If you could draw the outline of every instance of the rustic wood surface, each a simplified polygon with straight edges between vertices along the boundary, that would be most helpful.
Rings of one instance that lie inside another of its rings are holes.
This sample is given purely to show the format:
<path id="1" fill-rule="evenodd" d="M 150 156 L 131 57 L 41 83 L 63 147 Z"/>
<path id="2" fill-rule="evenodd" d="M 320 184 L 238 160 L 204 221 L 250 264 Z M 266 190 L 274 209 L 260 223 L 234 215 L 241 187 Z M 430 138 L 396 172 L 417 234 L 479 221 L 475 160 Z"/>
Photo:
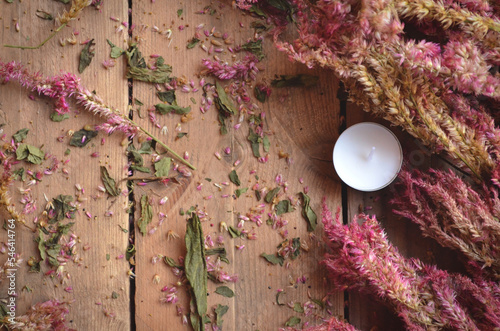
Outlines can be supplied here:
<path id="1" fill-rule="evenodd" d="M 25 261 L 16 273 L 17 313 L 22 314 L 33 304 L 54 298 L 72 302 L 69 316 L 70 326 L 79 330 L 185 330 L 175 304 L 160 303 L 162 287 L 176 285 L 177 279 L 163 261 L 152 263 L 157 256 L 177 258 L 185 254 L 184 235 L 187 217 L 179 212 L 195 205 L 209 215 L 203 222 L 204 233 L 214 240 L 222 233 L 230 264 L 224 268 L 230 274 L 238 274 L 239 282 L 226 284 L 237 294 L 229 299 L 214 293 L 217 284 L 209 282 L 209 310 L 218 304 L 229 305 L 229 312 L 223 317 L 225 330 L 277 330 L 293 315 L 302 319 L 301 327 L 314 324 L 331 315 L 344 317 L 344 293 L 331 291 L 324 268 L 318 263 L 324 254 L 322 225 L 311 235 L 298 209 L 286 216 L 288 238 L 299 237 L 310 247 L 287 267 L 273 266 L 260 257 L 261 253 L 273 253 L 283 237 L 264 222 L 271 206 L 266 204 L 262 227 L 247 221 L 243 228 L 257 235 L 257 240 L 233 239 L 219 227 L 222 222 L 236 227 L 237 217 L 259 204 L 251 188 L 258 183 L 260 187 L 274 188 L 276 175 L 281 175 L 288 183 L 288 191 L 282 196 L 296 199 L 299 192 L 308 190 L 314 210 L 320 215 L 322 198 L 326 197 L 330 208 L 342 207 L 342 184 L 332 166 L 332 150 L 342 126 L 375 119 L 348 103 L 346 120 L 342 115 L 337 97 L 338 81 L 330 71 L 312 70 L 291 62 L 274 47 L 269 36 L 263 39 L 265 58 L 259 65 L 258 81 L 270 82 L 276 75 L 306 73 L 319 76 L 318 86 L 274 89 L 267 103 L 257 103 L 266 115 L 265 129 L 269 133 L 271 144 L 268 163 L 258 163 L 247 140 L 248 126 L 246 118 L 238 130 L 234 129 L 238 116 L 231 120 L 228 135 L 220 135 L 215 106 L 203 115 L 199 110 L 202 93 L 200 85 L 201 59 L 218 57 L 230 63 L 244 56 L 240 53 L 231 54 L 227 49 L 245 42 L 255 34 L 249 23 L 257 19 L 232 8 L 230 1 L 185 1 L 177 3 L 135 1 L 105 1 L 99 10 L 90 7 L 39 50 L 0 48 L 0 61 L 18 61 L 47 76 L 65 72 L 77 73 L 82 41 L 94 38 L 96 54 L 90 66 L 80 76 L 83 84 L 101 96 L 106 103 L 128 114 L 131 108 L 133 119 L 180 154 L 189 153 L 189 161 L 197 167 L 189 177 L 178 176 L 179 183 L 138 185 L 138 181 L 128 181 L 127 143 L 139 147 L 140 141 L 129 142 L 119 133 L 108 136 L 101 132 L 86 148 L 69 147 L 69 130 L 77 131 L 86 125 L 96 125 L 102 121 L 74 104 L 70 119 L 56 124 L 49 119 L 54 102 L 25 90 L 16 82 L 0 85 L 0 122 L 7 141 L 20 128 L 30 128 L 27 141 L 59 159 L 62 167 L 30 188 L 39 209 L 26 217 L 29 226 L 34 228 L 33 219 L 43 211 L 47 201 L 61 193 L 82 199 L 75 220 L 74 232 L 78 235 L 77 252 L 82 260 L 67 263 L 65 270 L 70 276 L 61 281 L 52 275 L 44 275 L 50 268 L 43 264 L 41 273 L 28 273 Z M 137 42 L 144 57 L 154 54 L 162 55 L 173 68 L 173 75 L 187 82 L 193 81 L 199 92 L 176 93 L 179 106 L 192 106 L 191 117 L 185 122 L 179 114 L 157 115 L 160 127 L 156 127 L 148 118 L 148 110 L 159 101 L 155 93 L 165 87 L 126 79 L 126 63 L 123 57 L 117 59 L 115 68 L 105 69 L 101 63 L 110 58 L 106 38 L 125 49 L 128 42 Z M 422 238 L 416 226 L 392 216 L 388 201 L 394 192 L 391 185 L 384 190 L 367 194 L 348 189 L 344 191 L 348 218 L 362 211 L 377 214 L 395 245 L 407 256 L 414 256 L 452 270 L 456 269 L 455 255 L 439 248 L 435 242 Z M 37 8 L 55 14 L 69 7 L 55 1 L 18 1 L 0 3 L 0 44 L 35 45 L 54 29 L 54 22 L 35 17 Z M 354 293 L 349 293 L 348 319 L 361 330 L 397 330 L 403 328 L 399 320 L 380 304 Z M 211 40 L 223 41 L 211 34 L 193 49 L 185 49 L 199 24 L 204 24 L 202 29 L 229 35 L 233 42 L 220 53 L 207 54 L 200 45 L 212 46 Z M 26 260 L 39 257 L 34 239 L 36 234 L 18 224 L 16 231 L 16 250 Z M 99 165 L 105 165 L 124 191 L 131 182 L 131 194 L 110 198 L 96 189 L 101 183 Z M 148 234 L 143 236 L 135 225 L 141 214 L 140 199 L 146 194 L 152 202 L 154 215 Z M 327 309 L 316 308 L 312 316 L 296 312 L 287 305 L 297 302 L 302 304 L 312 299 L 327 301 Z M 396 131 L 406 151 L 416 157 L 423 156 L 422 167 L 431 160 L 411 137 Z M 214 184 L 229 182 L 228 173 L 234 168 L 249 191 L 237 198 L 233 195 L 237 187 L 233 184 L 218 189 Z M 10 189 L 16 209 L 21 210 L 19 187 L 27 188 L 25 183 L 16 180 Z M 189 308 L 189 298 L 183 287 L 179 287 L 179 306 L 185 314 Z M 121 258 L 131 242 L 137 251 L 132 262 Z M 38 171 L 48 166 L 47 161 L 37 167 L 23 162 L 15 166 Z M 77 44 L 61 47 L 59 39 L 71 38 L 74 32 Z M 0 299 L 6 299 L 7 284 L 4 280 L 0 285 Z M 132 24 L 134 28 L 129 35 L 121 22 Z M 280 297 L 281 306 L 276 303 L 277 290 L 285 291 Z M 197 14 L 209 5 L 213 13 Z M 187 136 L 176 140 L 177 132 L 188 132 Z M 1 222 L 10 216 L 2 209 Z M 160 226 L 159 212 L 167 216 Z M 303 276 L 307 279 L 304 285 L 296 280 Z M 111 218 L 103 215 L 110 210 L 115 213 Z M 77 184 L 86 189 L 84 194 L 76 188 Z M 232 149 L 228 156 L 222 151 L 227 147 Z M 165 204 L 158 204 L 163 197 L 169 197 Z M 215 82 L 214 77 L 204 77 L 207 82 Z M 280 158 L 279 153 L 289 155 L 291 159 Z M 135 172 L 134 177 L 152 176 Z M 0 242 L 8 241 L 1 231 Z M 221 161 L 214 156 L 215 151 L 222 155 Z M 8 256 L 0 254 L 1 265 Z M 144 105 L 133 104 L 134 99 L 140 100 Z M 145 165 L 153 169 L 149 158 Z M 159 154 L 166 152 L 158 146 Z"/>

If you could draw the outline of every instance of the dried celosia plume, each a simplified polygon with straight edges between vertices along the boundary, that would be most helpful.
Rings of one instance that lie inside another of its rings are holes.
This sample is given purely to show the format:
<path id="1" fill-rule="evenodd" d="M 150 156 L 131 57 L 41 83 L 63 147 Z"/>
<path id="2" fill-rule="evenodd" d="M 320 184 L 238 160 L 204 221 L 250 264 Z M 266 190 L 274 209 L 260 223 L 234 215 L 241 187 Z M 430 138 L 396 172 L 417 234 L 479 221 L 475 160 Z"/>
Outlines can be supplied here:
<path id="1" fill-rule="evenodd" d="M 378 298 L 389 305 L 411 330 L 445 329 L 462 330 L 493 330 L 500 327 L 500 288 L 497 282 L 485 280 L 479 277 L 473 281 L 465 276 L 450 273 L 425 264 L 416 259 L 406 259 L 388 241 L 386 235 L 374 216 L 360 215 L 349 225 L 343 225 L 338 213 L 334 219 L 324 202 L 323 209 L 323 220 L 327 241 L 331 251 L 324 262 L 332 282 L 338 289 L 358 290 Z"/>
<path id="2" fill-rule="evenodd" d="M 397 187 L 398 193 L 392 201 L 395 205 L 395 213 L 411 220 L 420 226 L 424 235 L 431 237 L 443 246 L 455 249 L 465 255 L 472 273 L 481 273 L 497 281 L 500 281 L 500 202 L 497 191 L 484 188 L 482 195 L 452 172 L 432 170 L 426 173 L 415 170 L 411 172 L 405 170 L 399 175 L 400 183 Z"/>

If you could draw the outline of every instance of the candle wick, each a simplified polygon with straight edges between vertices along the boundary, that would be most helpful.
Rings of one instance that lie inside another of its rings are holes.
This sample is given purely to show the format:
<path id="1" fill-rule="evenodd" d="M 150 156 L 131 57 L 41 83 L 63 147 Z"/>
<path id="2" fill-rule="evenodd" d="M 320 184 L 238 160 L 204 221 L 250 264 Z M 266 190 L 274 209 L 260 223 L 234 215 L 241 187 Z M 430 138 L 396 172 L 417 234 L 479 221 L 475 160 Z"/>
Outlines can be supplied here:
<path id="1" fill-rule="evenodd" d="M 367 160 L 370 161 L 371 161 L 374 155 L 376 148 L 373 146 L 371 150 L 367 156 Z"/>

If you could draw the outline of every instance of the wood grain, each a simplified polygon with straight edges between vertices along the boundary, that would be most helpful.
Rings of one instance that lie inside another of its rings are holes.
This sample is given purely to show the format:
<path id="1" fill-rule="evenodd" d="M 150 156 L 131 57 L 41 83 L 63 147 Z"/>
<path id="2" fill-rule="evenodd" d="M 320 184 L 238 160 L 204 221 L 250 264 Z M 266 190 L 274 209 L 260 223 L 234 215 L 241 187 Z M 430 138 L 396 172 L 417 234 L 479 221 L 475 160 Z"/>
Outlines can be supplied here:
<path id="1" fill-rule="evenodd" d="M 128 263 L 114 258 L 124 252 L 128 241 L 128 235 L 122 232 L 118 225 L 128 228 L 128 214 L 123 210 L 128 201 L 126 196 L 109 199 L 101 193 L 101 198 L 94 198 L 98 193 L 97 186 L 101 184 L 99 166 L 104 164 L 117 179 L 127 174 L 123 169 L 127 161 L 120 143 L 123 138 L 119 134 L 107 138 L 101 133 L 85 148 L 69 147 L 68 130 L 78 131 L 84 126 L 97 124 L 102 121 L 73 104 L 70 119 L 59 123 L 52 122 L 48 117 L 53 111 L 53 101 L 25 90 L 15 82 L 0 86 L 0 96 L 3 131 L 8 142 L 13 133 L 22 128 L 31 129 L 25 142 L 39 147 L 59 160 L 61 165 L 56 173 L 44 176 L 38 184 L 31 187 L 31 192 L 36 202 L 37 210 L 25 218 L 32 227 L 35 216 L 40 216 L 46 204 L 45 195 L 49 200 L 61 193 L 75 197 L 80 194 L 83 200 L 75 218 L 74 232 L 78 237 L 76 252 L 82 258 L 76 263 L 70 262 L 64 267 L 70 276 L 62 281 L 52 276 L 43 276 L 51 268 L 42 263 L 42 273 L 28 273 L 26 262 L 31 256 L 39 259 L 35 240 L 35 234 L 19 225 L 16 229 L 16 251 L 21 254 L 25 261 L 17 272 L 16 282 L 17 300 L 17 315 L 22 314 L 33 304 L 51 299 L 72 302 L 69 316 L 70 326 L 80 330 L 124 330 L 130 327 Z M 83 41 L 94 37 L 96 42 L 96 55 L 91 64 L 80 77 L 83 84 L 94 90 L 109 103 L 120 109 L 127 110 L 127 83 L 123 78 L 123 63 L 106 72 L 100 63 L 109 57 L 109 48 L 105 38 L 113 38 L 116 23 L 110 20 L 109 16 L 126 17 L 128 8 L 127 1 L 113 1 L 106 4 L 101 11 L 96 11 L 93 7 L 85 9 L 80 19 L 72 22 L 42 48 L 37 50 L 27 50 L 0 48 L 1 61 L 18 61 L 26 65 L 31 72 L 39 71 L 46 76 L 55 75 L 61 72 L 78 72 L 78 60 Z M 67 7 L 55 1 L 17 2 L 10 4 L 4 1 L 0 5 L 1 21 L 0 43 L 34 45 L 45 38 L 54 27 L 53 21 L 42 20 L 35 16 L 36 9 L 41 9 L 53 14 L 60 13 Z M 16 180 L 11 188 L 16 208 L 20 210 L 18 187 L 27 188 L 26 184 Z M 16 166 L 41 172 L 52 163 L 48 159 L 38 167 L 23 161 Z M 79 33 L 76 37 L 77 44 L 61 47 L 58 39 L 71 37 L 72 32 Z M 1 282 L 1 297 L 6 298 L 6 282 Z M 114 210 L 115 216 L 111 218 L 103 217 L 106 210 Z M 106 317 L 104 310 L 117 314 L 114 318 Z M 85 195 L 76 190 L 76 183 L 85 189 Z M 20 23 L 20 31 L 16 33 L 14 17 Z M 0 241 L 6 242 L 5 232 L 1 230 Z M 92 152 L 98 152 L 100 157 L 90 158 Z M 111 298 L 113 290 L 120 296 L 116 299 Z M 63 290 L 69 286 L 73 287 L 70 294 Z M 0 264 L 8 258 L 2 253 Z M 2 223 L 9 216 L 3 212 Z M 31 288 L 33 292 L 27 292 L 24 286 Z M 64 137 L 60 143 L 56 139 L 60 136 Z M 68 171 L 67 175 L 62 173 L 63 167 Z M 86 251 L 82 250 L 85 245 L 91 248 Z M 33 95 L 36 99 L 30 100 L 28 95 Z M 64 155 L 68 148 L 72 154 Z M 101 146 L 101 138 L 107 141 Z M 106 254 L 112 256 L 107 262 Z M 89 211 L 91 219 L 84 213 Z"/>

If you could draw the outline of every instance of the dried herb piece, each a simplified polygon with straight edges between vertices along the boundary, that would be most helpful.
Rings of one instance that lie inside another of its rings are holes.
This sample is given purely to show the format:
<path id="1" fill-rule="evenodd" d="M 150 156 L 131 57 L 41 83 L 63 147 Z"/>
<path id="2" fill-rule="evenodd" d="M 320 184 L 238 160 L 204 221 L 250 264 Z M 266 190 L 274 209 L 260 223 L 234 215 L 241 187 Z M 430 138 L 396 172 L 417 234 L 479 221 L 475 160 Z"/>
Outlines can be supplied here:
<path id="1" fill-rule="evenodd" d="M 136 98 L 134 98 L 134 103 L 140 106 L 143 106 L 144 105 L 141 101 Z"/>
<path id="2" fill-rule="evenodd" d="M 58 112 L 54 112 L 50 114 L 50 119 L 54 122 L 62 122 L 62 121 L 70 118 L 71 117 L 67 114 L 59 114 Z"/>
<path id="3" fill-rule="evenodd" d="M 181 132 L 177 134 L 176 139 L 177 140 L 189 134 L 186 132 Z"/>
<path id="4" fill-rule="evenodd" d="M 39 228 L 39 236 L 34 240 L 38 243 L 38 248 L 42 261 L 47 259 L 51 266 L 58 267 L 60 263 L 57 258 L 61 250 L 61 246 L 59 243 L 60 238 L 68 233 L 70 229 L 75 223 L 70 223 L 63 225 L 58 222 L 56 232 L 52 232 L 50 236 L 47 240 L 44 239 L 45 235 L 44 228 Z"/>
<path id="5" fill-rule="evenodd" d="M 296 312 L 300 313 L 304 313 L 304 309 L 300 303 L 299 302 L 295 302 L 294 305 L 293 310 Z"/>
<path id="6" fill-rule="evenodd" d="M 126 250 L 126 252 L 125 257 L 127 261 L 129 261 L 135 256 L 136 250 L 135 245 L 133 244 L 129 244 Z"/>
<path id="7" fill-rule="evenodd" d="M 168 177 L 171 165 L 172 159 L 168 157 L 165 157 L 160 160 L 154 164 L 155 171 L 155 176 L 158 177 Z"/>
<path id="8" fill-rule="evenodd" d="M 143 166 L 144 165 L 144 161 L 142 155 L 132 146 L 134 145 L 130 145 L 128 152 L 128 155 L 131 161 L 131 166 L 129 167 L 133 170 L 139 171 L 145 173 L 149 173 L 152 171 L 148 168 Z"/>
<path id="9" fill-rule="evenodd" d="M 19 168 L 13 172 L 13 179 L 15 180 L 19 179 L 24 182 L 26 179 L 26 173 L 24 168 Z"/>
<path id="10" fill-rule="evenodd" d="M 54 223 L 58 221 L 62 221 L 65 217 L 72 218 L 74 217 L 74 212 L 76 211 L 76 207 L 72 206 L 73 197 L 68 195 L 58 195 L 55 199 L 54 197 L 50 206 L 48 214 L 49 216 L 49 222 L 50 224 Z"/>
<path id="11" fill-rule="evenodd" d="M 151 154 L 152 152 L 152 141 L 146 141 L 142 143 L 140 149 L 137 151 L 141 154 Z"/>
<path id="12" fill-rule="evenodd" d="M 271 203 L 276 195 L 280 190 L 280 187 L 277 187 L 267 193 L 264 199 L 266 203 Z"/>
<path id="13" fill-rule="evenodd" d="M 203 317 L 207 311 L 207 286 L 208 274 L 205 256 L 204 239 L 201 223 L 197 214 L 193 213 L 191 218 L 188 220 L 186 230 L 185 241 L 187 250 L 184 262 L 186 277 L 191 287 L 192 297 L 192 305 L 194 309 L 191 313 L 190 319 L 193 327 L 196 330 L 204 330 Z"/>
<path id="14" fill-rule="evenodd" d="M 242 236 L 242 232 L 236 228 L 232 226 L 229 226 L 228 229 L 228 231 L 232 238 L 242 237 L 240 236 Z"/>
<path id="15" fill-rule="evenodd" d="M 216 317 L 216 324 L 219 330 L 222 330 L 223 320 L 222 321 L 222 316 L 226 314 L 229 309 L 230 308 L 226 305 L 222 305 L 218 304 L 216 308 L 214 310 Z"/>
<path id="16" fill-rule="evenodd" d="M 182 266 L 175 262 L 175 260 L 173 258 L 165 256 L 164 258 L 164 262 L 169 266 L 175 268 L 184 269 L 183 266 Z"/>
<path id="17" fill-rule="evenodd" d="M 153 209 L 149 202 L 149 197 L 146 195 L 142 195 L 141 200 L 141 216 L 138 221 L 138 226 L 140 231 L 142 235 L 146 235 L 147 229 L 147 225 L 152 222 L 153 214 Z"/>
<path id="18" fill-rule="evenodd" d="M 310 232 L 314 231 L 317 225 L 317 216 L 316 214 L 310 206 L 310 197 L 301 191 L 299 194 L 300 194 L 303 200 L 302 216 L 305 218 L 308 223 L 308 232 Z"/>
<path id="19" fill-rule="evenodd" d="M 170 105 L 168 104 L 156 104 L 155 107 L 156 111 L 163 115 L 166 114 L 175 112 L 176 114 L 183 115 L 187 114 L 191 111 L 191 107 L 190 106 L 186 107 L 182 107 L 174 104 Z"/>
<path id="20" fill-rule="evenodd" d="M 254 95 L 258 101 L 262 102 L 263 103 L 266 101 L 267 97 L 267 93 L 261 89 L 260 89 L 258 85 L 257 84 L 254 88 Z"/>
<path id="21" fill-rule="evenodd" d="M 263 21 L 254 21 L 250 23 L 250 27 L 254 29 L 255 31 L 255 32 L 259 33 L 267 31 L 272 27 L 270 25 L 266 25 Z"/>
<path id="22" fill-rule="evenodd" d="M 238 197 L 240 197 L 240 195 L 246 193 L 248 190 L 248 188 L 240 188 L 242 189 L 238 189 L 235 191 L 235 195 Z"/>
<path id="23" fill-rule="evenodd" d="M 177 12 L 177 16 L 180 17 L 182 15 L 183 11 L 183 9 L 178 9 Z"/>
<path id="24" fill-rule="evenodd" d="M 106 254 L 106 260 L 109 261 L 110 259 L 110 254 L 108 254 L 110 253 Z"/>
<path id="25" fill-rule="evenodd" d="M 258 190 L 255 190 L 255 194 L 257 201 L 260 201 L 262 197 L 261 194 L 262 193 Z"/>
<path id="26" fill-rule="evenodd" d="M 263 148 L 265 152 L 269 152 L 270 148 L 270 142 L 268 136 L 264 136 L 263 139 Z"/>
<path id="27" fill-rule="evenodd" d="M 221 261 L 226 263 L 229 264 L 229 261 L 226 256 L 227 254 L 226 249 L 223 247 L 218 247 L 220 248 L 215 248 L 206 250 L 205 252 L 206 256 L 217 255 L 218 255 L 218 259 L 222 260 Z"/>
<path id="28" fill-rule="evenodd" d="M 109 40 L 107 38 L 107 43 L 110 45 L 111 49 L 110 53 L 110 57 L 114 59 L 118 58 L 125 53 L 125 50 L 115 45 Z M 142 103 L 141 104 L 142 106 Z"/>
<path id="29" fill-rule="evenodd" d="M 97 131 L 81 129 L 73 134 L 70 141 L 70 145 L 72 146 L 79 147 L 83 147 L 87 145 L 91 140 L 92 139 L 97 136 L 98 132 Z"/>
<path id="30" fill-rule="evenodd" d="M 279 299 L 281 294 L 285 293 L 283 292 L 285 291 L 278 291 L 276 294 L 276 302 L 278 306 L 282 306 L 286 305 L 284 303 L 280 303 Z"/>
<path id="31" fill-rule="evenodd" d="M 232 170 L 229 174 L 229 178 L 231 182 L 240 187 L 241 183 L 237 174 L 235 170 Z"/>
<path id="32" fill-rule="evenodd" d="M 157 95 L 159 99 L 163 102 L 166 102 L 171 105 L 175 103 L 176 102 L 176 98 L 175 91 L 173 90 L 168 90 L 170 91 L 157 92 Z"/>
<path id="33" fill-rule="evenodd" d="M 118 225 L 121 231 L 125 233 L 128 233 L 128 230 L 124 228 L 120 225 Z"/>
<path id="34" fill-rule="evenodd" d="M 254 14 L 263 18 L 267 18 L 267 15 L 256 5 L 252 5 L 252 6 L 249 10 L 249 12 Z"/>
<path id="35" fill-rule="evenodd" d="M 293 327 L 297 325 L 301 322 L 301 319 L 297 317 L 293 316 L 289 318 L 285 324 L 286 327 Z"/>
<path id="36" fill-rule="evenodd" d="M 26 138 L 29 131 L 29 129 L 25 128 L 18 130 L 13 136 L 13 138 L 15 143 L 19 143 L 23 141 Z"/>
<path id="37" fill-rule="evenodd" d="M 234 297 L 235 294 L 234 294 L 233 290 L 226 286 L 220 286 L 216 288 L 215 293 L 216 293 L 225 297 L 230 298 Z"/>
<path id="38" fill-rule="evenodd" d="M 262 139 L 259 135 L 254 132 L 252 128 L 249 128 L 249 134 L 247 138 L 248 141 L 250 141 L 253 154 L 257 158 L 261 156 L 259 150 L 260 146 L 261 141 L 262 143 Z"/>
<path id="39" fill-rule="evenodd" d="M 319 78 L 318 76 L 309 75 L 305 74 L 300 74 L 296 75 L 280 75 L 280 78 L 272 81 L 271 84 L 274 87 L 280 88 L 285 87 L 309 87 L 317 85 Z"/>
<path id="40" fill-rule="evenodd" d="M 186 47 L 188 48 L 186 49 L 191 49 L 195 47 L 200 41 L 201 40 L 195 37 L 192 38 L 192 39 L 188 41 L 188 43 Z"/>
<path id="41" fill-rule="evenodd" d="M 19 160 L 25 160 L 33 164 L 40 164 L 44 161 L 45 154 L 42 150 L 34 146 L 23 143 L 24 144 L 20 144 L 16 150 L 16 159 Z"/>
<path id="42" fill-rule="evenodd" d="M 268 254 L 262 253 L 260 256 L 267 260 L 270 263 L 274 265 L 280 264 L 278 265 L 283 266 L 284 262 L 284 258 L 275 254 Z"/>
<path id="43" fill-rule="evenodd" d="M 40 18 L 46 20 L 53 20 L 54 18 L 51 14 L 43 10 L 37 9 L 35 15 Z"/>
<path id="44" fill-rule="evenodd" d="M 250 41 L 246 43 L 241 46 L 241 49 L 249 52 L 255 55 L 259 60 L 259 61 L 263 59 L 265 57 L 263 53 L 262 46 L 262 41 L 263 40 L 259 39 L 255 41 Z"/>
<path id="45" fill-rule="evenodd" d="M 293 212 L 295 209 L 291 204 L 289 200 L 281 200 L 283 201 L 279 201 L 277 205 L 275 207 L 276 215 L 281 215 L 285 213 Z"/>
<path id="46" fill-rule="evenodd" d="M 83 73 L 83 72 L 90 64 L 95 54 L 95 52 L 94 45 L 95 47 L 94 39 L 91 39 L 85 46 L 81 52 L 80 55 L 79 67 L 78 69 L 79 73 Z"/>
<path id="47" fill-rule="evenodd" d="M 105 188 L 107 193 L 112 196 L 118 196 L 121 192 L 121 191 L 117 186 L 116 181 L 111 177 L 110 176 L 105 166 L 100 166 L 101 179 L 102 179 Z"/>
<path id="48" fill-rule="evenodd" d="M 130 78 L 142 81 L 161 84 L 170 82 L 171 78 L 170 75 L 172 71 L 172 67 L 169 65 L 164 63 L 164 59 L 162 57 L 158 57 L 154 66 L 154 70 L 148 68 L 144 59 L 138 49 L 137 45 L 132 45 L 129 50 L 125 52 L 127 59 L 128 65 L 127 78 Z"/>
<path id="49" fill-rule="evenodd" d="M 112 299 L 116 299 L 120 296 L 119 295 L 117 292 L 113 291 L 112 294 Z"/>
<path id="50" fill-rule="evenodd" d="M 218 117 L 221 127 L 220 131 L 222 135 L 227 134 L 227 127 L 225 123 L 225 120 L 236 113 L 236 109 L 233 103 L 229 98 L 226 93 L 223 87 L 217 82 L 216 83 L 217 97 L 214 98 L 214 101 L 219 113 Z"/>

